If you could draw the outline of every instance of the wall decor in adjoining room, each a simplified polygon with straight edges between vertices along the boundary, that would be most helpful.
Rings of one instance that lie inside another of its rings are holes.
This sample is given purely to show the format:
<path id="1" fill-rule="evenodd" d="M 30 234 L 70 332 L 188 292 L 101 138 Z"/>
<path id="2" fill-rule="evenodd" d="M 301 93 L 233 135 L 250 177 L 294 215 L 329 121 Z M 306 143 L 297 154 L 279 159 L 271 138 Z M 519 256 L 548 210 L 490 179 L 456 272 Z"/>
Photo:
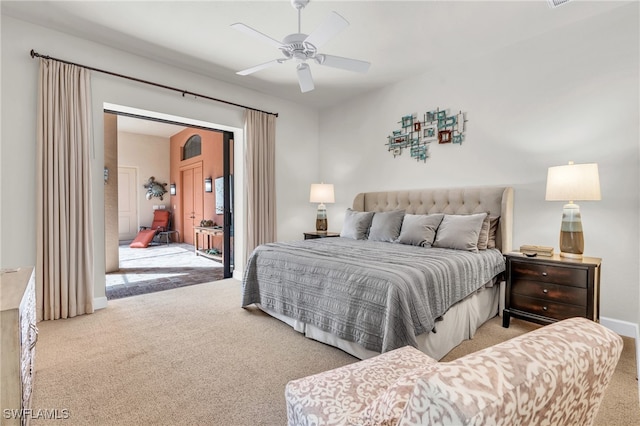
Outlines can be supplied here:
<path id="1" fill-rule="evenodd" d="M 162 200 L 165 193 L 167 193 L 166 187 L 168 183 L 163 183 L 156 181 L 154 176 L 151 176 L 148 180 L 143 186 L 147 191 L 144 197 L 148 200 L 151 200 L 154 196 Z"/>
<path id="2" fill-rule="evenodd" d="M 403 153 L 404 149 L 409 149 L 410 156 L 418 161 L 426 162 L 426 159 L 430 157 L 429 144 L 436 141 L 440 144 L 452 143 L 461 145 L 464 140 L 466 128 L 466 114 L 461 111 L 449 115 L 448 109 L 437 109 L 425 112 L 422 121 L 418 119 L 417 114 L 410 114 L 403 116 L 399 122 L 401 129 L 392 131 L 388 138 L 386 145 L 395 158 Z"/>

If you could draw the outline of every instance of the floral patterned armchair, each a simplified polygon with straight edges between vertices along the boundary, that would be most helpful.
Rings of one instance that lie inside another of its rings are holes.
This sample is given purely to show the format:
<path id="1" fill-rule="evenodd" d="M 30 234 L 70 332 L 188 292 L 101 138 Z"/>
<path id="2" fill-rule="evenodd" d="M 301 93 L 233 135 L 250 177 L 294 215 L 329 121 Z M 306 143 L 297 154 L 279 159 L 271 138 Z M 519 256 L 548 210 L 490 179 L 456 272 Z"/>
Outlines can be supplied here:
<path id="1" fill-rule="evenodd" d="M 621 353 L 622 338 L 600 325 L 583 318 L 571 318 L 539 329 L 450 362 L 440 363 L 410 346 L 382 354 L 376 357 L 322 373 L 288 382 L 285 392 L 289 425 L 487 425 L 526 425 L 533 424 L 592 425 Z"/>

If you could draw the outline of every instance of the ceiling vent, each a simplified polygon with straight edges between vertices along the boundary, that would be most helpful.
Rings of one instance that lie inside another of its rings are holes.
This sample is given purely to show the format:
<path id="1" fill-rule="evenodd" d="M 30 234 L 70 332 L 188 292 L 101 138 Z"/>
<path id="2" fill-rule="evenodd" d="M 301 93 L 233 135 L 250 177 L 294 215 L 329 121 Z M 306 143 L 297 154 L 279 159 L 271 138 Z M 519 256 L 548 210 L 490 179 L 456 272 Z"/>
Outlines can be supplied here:
<path id="1" fill-rule="evenodd" d="M 555 8 L 560 6 L 564 4 L 569 2 L 571 0 L 547 0 L 550 8 Z"/>

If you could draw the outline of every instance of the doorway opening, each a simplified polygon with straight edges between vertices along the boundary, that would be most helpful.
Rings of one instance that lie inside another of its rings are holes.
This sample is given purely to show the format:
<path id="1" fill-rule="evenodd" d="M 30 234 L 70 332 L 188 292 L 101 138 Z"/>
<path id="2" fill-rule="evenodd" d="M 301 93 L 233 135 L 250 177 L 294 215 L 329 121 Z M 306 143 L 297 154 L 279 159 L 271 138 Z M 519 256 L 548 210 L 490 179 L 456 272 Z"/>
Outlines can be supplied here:
<path id="1" fill-rule="evenodd" d="M 234 214 L 232 189 L 234 131 L 194 124 L 176 119 L 164 119 L 105 106 L 104 116 L 105 150 L 105 219 L 106 287 L 107 300 L 222 279 L 231 277 L 234 269 Z M 158 210 L 168 211 L 170 220 L 165 232 L 158 232 L 147 247 L 135 248 L 128 246 L 142 228 L 150 226 Z M 167 191 L 149 194 L 144 186 L 151 178 Z M 198 151 L 195 141 L 200 141 Z"/>

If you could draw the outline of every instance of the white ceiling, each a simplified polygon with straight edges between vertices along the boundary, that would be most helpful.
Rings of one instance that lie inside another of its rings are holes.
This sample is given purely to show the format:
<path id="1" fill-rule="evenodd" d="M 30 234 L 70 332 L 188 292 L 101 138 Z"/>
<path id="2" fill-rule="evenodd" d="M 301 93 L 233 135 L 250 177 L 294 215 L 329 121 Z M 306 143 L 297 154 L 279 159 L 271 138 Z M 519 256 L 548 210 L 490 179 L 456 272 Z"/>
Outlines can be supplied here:
<path id="1" fill-rule="evenodd" d="M 2 0 L 2 13 L 195 72 L 317 108 L 326 108 L 368 91 L 423 73 L 434 67 L 458 63 L 623 5 L 632 1 L 604 1 L 574 0 L 555 9 L 549 7 L 547 0 L 469 1 L 444 0 L 436 1 L 330 1 L 313 0 L 302 12 L 302 33 L 311 33 L 333 9 L 350 22 L 350 26 L 324 45 L 321 53 L 366 60 L 373 64 L 366 75 L 311 64 L 316 90 L 300 94 L 294 64 L 290 62 L 243 77 L 236 75 L 236 71 L 281 57 L 276 48 L 230 28 L 233 23 L 242 22 L 278 40 L 297 31 L 297 13 L 288 0 L 270 1 L 130 1 L 103 2 L 89 1 L 47 2 Z M 39 53 L 56 57 L 56 51 L 39 51 L 37 46 L 31 46 Z M 207 94 L 206 88 L 195 87 L 186 89 Z M 72 57 L 59 58 L 74 61 Z"/>

